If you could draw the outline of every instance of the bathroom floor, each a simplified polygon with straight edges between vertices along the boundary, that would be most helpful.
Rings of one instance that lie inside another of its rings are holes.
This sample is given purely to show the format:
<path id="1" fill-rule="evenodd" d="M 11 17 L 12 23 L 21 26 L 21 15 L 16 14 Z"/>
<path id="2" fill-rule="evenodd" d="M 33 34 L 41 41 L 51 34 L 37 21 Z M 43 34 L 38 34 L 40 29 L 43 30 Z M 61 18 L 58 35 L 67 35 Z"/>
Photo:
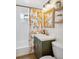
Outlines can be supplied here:
<path id="1" fill-rule="evenodd" d="M 15 58 L 17 59 L 37 59 L 34 54 L 30 54 L 28 55 L 17 57 Z"/>

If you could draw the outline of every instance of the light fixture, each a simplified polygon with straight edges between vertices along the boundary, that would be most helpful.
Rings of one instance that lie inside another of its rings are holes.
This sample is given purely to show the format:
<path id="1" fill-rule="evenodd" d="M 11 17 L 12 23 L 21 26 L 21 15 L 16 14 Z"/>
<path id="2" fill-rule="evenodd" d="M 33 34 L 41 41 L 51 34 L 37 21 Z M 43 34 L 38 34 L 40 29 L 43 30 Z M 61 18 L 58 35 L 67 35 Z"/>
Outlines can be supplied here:
<path id="1" fill-rule="evenodd" d="M 21 13 L 20 16 L 21 21 L 23 22 L 27 20 L 28 19 L 28 15 L 26 14 Z"/>
<path id="2" fill-rule="evenodd" d="M 50 0 L 46 2 L 43 6 L 44 7 L 48 4 L 50 4 Z"/>
<path id="3" fill-rule="evenodd" d="M 53 8 L 54 8 L 54 6 L 53 1 L 49 0 L 48 2 L 43 5 L 43 12 L 45 12 Z"/>

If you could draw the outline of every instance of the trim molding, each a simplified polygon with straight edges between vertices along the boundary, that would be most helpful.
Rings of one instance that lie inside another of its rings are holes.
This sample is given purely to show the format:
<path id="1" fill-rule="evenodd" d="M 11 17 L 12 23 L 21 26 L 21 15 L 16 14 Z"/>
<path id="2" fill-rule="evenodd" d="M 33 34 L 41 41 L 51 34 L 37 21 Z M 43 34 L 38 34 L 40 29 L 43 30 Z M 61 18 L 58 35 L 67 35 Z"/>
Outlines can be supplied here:
<path id="1" fill-rule="evenodd" d="M 22 48 L 18 48 L 16 49 L 16 57 L 23 56 L 23 55 L 27 55 L 30 54 L 34 52 L 33 49 L 31 49 L 31 47 L 22 47 Z M 32 50 L 32 51 L 31 51 Z"/>

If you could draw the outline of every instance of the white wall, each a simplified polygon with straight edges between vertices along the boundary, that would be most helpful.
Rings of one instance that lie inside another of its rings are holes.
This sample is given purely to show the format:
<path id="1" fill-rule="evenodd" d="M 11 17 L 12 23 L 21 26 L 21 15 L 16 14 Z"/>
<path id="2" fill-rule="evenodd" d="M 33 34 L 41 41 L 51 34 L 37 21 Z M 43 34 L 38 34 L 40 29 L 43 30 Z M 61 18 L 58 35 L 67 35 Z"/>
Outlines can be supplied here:
<path id="1" fill-rule="evenodd" d="M 61 42 L 62 44 L 63 42 L 63 24 L 55 24 L 56 28 L 55 27 L 56 33 L 56 37 L 57 41 Z"/>
<path id="2" fill-rule="evenodd" d="M 29 12 L 28 8 L 20 7 L 16 6 L 16 55 L 18 56 L 19 55 L 23 55 L 24 53 L 24 51 L 25 53 L 27 49 L 25 48 L 29 47 L 29 42 L 28 44 L 29 36 L 29 19 L 24 20 L 20 18 L 20 14 L 28 14 L 29 13 L 28 10 Z"/>
<path id="3" fill-rule="evenodd" d="M 61 43 L 63 43 L 63 24 L 55 24 L 55 28 L 45 28 L 47 29 L 50 36 L 54 36 L 58 42 L 59 41 Z"/>

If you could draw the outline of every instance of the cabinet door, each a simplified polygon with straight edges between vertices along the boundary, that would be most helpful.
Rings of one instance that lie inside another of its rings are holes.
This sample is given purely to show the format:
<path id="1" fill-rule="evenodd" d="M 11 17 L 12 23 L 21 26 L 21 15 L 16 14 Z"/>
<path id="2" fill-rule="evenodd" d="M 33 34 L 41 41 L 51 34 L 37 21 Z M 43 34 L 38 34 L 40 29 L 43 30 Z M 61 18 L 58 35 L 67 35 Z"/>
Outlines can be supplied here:
<path id="1" fill-rule="evenodd" d="M 38 47 L 37 49 L 37 42 L 38 42 L 35 36 L 34 38 L 34 52 L 37 58 Z"/>
<path id="2" fill-rule="evenodd" d="M 40 58 L 42 55 L 42 46 L 41 42 L 38 38 L 34 37 L 34 51 L 37 58 Z"/>
<path id="3" fill-rule="evenodd" d="M 39 39 L 38 41 L 38 56 L 39 58 L 42 57 L 42 43 Z"/>
<path id="4" fill-rule="evenodd" d="M 53 57 L 52 45 L 52 41 L 44 41 L 42 45 L 43 55 L 52 55 Z"/>

